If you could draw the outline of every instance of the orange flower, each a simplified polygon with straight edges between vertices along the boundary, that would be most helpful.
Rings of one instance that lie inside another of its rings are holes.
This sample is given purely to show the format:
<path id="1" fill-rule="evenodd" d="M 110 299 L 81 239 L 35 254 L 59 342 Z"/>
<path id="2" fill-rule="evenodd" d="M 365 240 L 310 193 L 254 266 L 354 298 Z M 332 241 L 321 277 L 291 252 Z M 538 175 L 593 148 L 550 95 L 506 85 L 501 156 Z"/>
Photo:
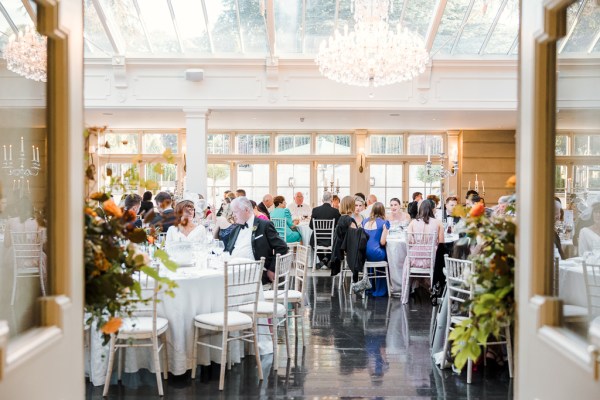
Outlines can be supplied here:
<path id="1" fill-rule="evenodd" d="M 470 212 L 470 216 L 473 217 L 478 217 L 484 214 L 485 210 L 483 203 L 477 203 L 471 208 Z"/>
<path id="2" fill-rule="evenodd" d="M 90 215 L 92 217 L 97 217 L 97 213 L 90 207 L 85 207 L 85 211 L 84 209 L 85 214 Z"/>
<path id="3" fill-rule="evenodd" d="M 117 317 L 112 317 L 111 319 L 102 326 L 101 331 L 105 334 L 112 334 L 118 331 L 122 324 L 122 322 L 121 318 Z"/>
<path id="4" fill-rule="evenodd" d="M 508 188 L 515 188 L 516 186 L 516 176 L 514 175 L 507 179 L 505 186 Z"/>
<path id="5" fill-rule="evenodd" d="M 112 199 L 108 199 L 110 200 L 106 200 L 103 204 L 103 208 L 108 215 L 116 216 L 114 217 L 120 218 L 123 214 L 121 208 L 116 205 Z"/>

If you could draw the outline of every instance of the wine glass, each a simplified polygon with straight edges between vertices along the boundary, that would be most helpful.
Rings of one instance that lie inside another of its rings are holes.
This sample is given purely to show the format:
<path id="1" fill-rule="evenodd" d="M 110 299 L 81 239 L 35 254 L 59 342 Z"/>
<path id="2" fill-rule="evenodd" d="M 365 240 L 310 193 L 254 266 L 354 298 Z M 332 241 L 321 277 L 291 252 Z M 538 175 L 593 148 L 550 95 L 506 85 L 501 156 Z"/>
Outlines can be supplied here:
<path id="1" fill-rule="evenodd" d="M 220 240 L 216 239 L 214 240 L 213 241 L 213 252 L 218 256 L 220 256 L 223 252 L 225 248 L 224 242 Z"/>

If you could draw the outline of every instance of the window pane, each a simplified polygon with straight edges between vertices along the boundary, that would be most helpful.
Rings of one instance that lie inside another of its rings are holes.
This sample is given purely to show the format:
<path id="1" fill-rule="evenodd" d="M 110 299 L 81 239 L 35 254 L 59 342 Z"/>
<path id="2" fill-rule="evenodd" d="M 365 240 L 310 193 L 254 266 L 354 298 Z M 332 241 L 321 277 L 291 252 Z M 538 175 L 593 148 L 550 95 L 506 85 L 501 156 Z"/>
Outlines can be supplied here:
<path id="1" fill-rule="evenodd" d="M 177 180 L 177 164 L 155 163 L 150 163 L 145 166 L 146 180 L 155 182 L 158 184 L 159 190 L 164 191 L 168 191 L 174 194 Z"/>
<path id="2" fill-rule="evenodd" d="M 504 0 L 475 0 L 474 4 L 466 24 L 455 49 L 455 54 L 478 54 L 495 17 L 499 11 Z M 515 34 L 518 26 L 514 26 Z"/>
<path id="3" fill-rule="evenodd" d="M 425 197 L 430 194 L 434 194 L 441 197 L 440 190 L 440 179 L 434 178 L 433 174 L 427 175 L 424 165 L 409 165 L 409 191 L 408 195 L 411 196 L 413 192 L 419 191 L 423 193 Z M 433 169 L 441 167 L 438 166 L 433 166 Z"/>
<path id="4" fill-rule="evenodd" d="M 210 134 L 207 138 L 207 154 L 229 154 L 230 146 L 230 134 Z"/>
<path id="5" fill-rule="evenodd" d="M 336 155 L 351 154 L 351 135 L 317 135 L 317 146 L 316 150 L 317 154 L 327 154 Z"/>
<path id="6" fill-rule="evenodd" d="M 426 154 L 437 155 L 443 151 L 443 140 L 441 136 L 425 135 L 408 135 L 408 154 L 413 155 L 428 155 Z"/>
<path id="7" fill-rule="evenodd" d="M 587 1 L 581 14 L 577 24 L 563 51 L 566 53 L 579 53 L 586 52 L 593 41 L 599 27 L 598 22 L 600 19 L 600 7 L 592 1 Z M 574 6 L 573 4 L 570 8 Z"/>
<path id="8" fill-rule="evenodd" d="M 249 134 L 237 135 L 237 142 L 238 154 L 270 154 L 270 135 Z"/>
<path id="9" fill-rule="evenodd" d="M 260 202 L 265 194 L 269 193 L 269 181 L 270 171 L 269 164 L 254 164 L 245 163 L 237 165 L 237 177 L 238 187 L 234 189 L 240 188 L 245 190 L 248 198 Z"/>
<path id="10" fill-rule="evenodd" d="M 496 26 L 484 51 L 487 54 L 508 54 L 515 38 L 517 38 L 519 26 L 519 0 L 508 0 L 507 4 L 504 9 Z"/>
<path id="11" fill-rule="evenodd" d="M 311 154 L 311 135 L 277 135 L 277 154 Z"/>
<path id="12" fill-rule="evenodd" d="M 165 150 L 170 149 L 173 154 L 176 154 L 178 151 L 178 134 L 143 134 L 143 154 L 162 154 Z"/>
<path id="13" fill-rule="evenodd" d="M 143 0 L 138 2 L 142 17 L 145 23 L 149 39 L 153 47 L 154 53 L 181 53 L 181 51 L 177 38 L 167 2 L 162 0 Z"/>
<path id="14" fill-rule="evenodd" d="M 236 6 L 234 0 L 226 4 L 218 1 L 206 1 L 206 6 L 208 17 L 208 27 L 213 41 L 215 52 L 234 52 L 241 53 L 240 38 L 237 19 Z"/>
<path id="15" fill-rule="evenodd" d="M 85 32 L 84 40 L 88 42 L 89 46 L 85 45 L 86 55 L 95 56 L 103 56 L 112 55 L 113 51 L 112 47 L 96 11 L 96 9 L 93 5 L 91 0 L 84 0 L 84 34 Z"/>
<path id="16" fill-rule="evenodd" d="M 99 172 L 100 178 L 99 182 L 104 182 L 104 188 L 112 194 L 117 205 L 121 199 L 121 195 L 137 190 L 139 179 L 139 169 L 131 163 L 106 163 L 104 167 Z"/>
<path id="17" fill-rule="evenodd" d="M 113 19 L 120 30 L 122 36 L 127 47 L 128 53 L 149 53 L 150 49 L 143 31 L 142 25 L 132 0 L 122 0 L 118 1 L 110 0 L 101 0 L 102 6 L 104 11 L 109 17 Z"/>
<path id="18" fill-rule="evenodd" d="M 208 164 L 207 169 L 207 178 L 208 200 L 217 210 L 221 203 L 223 197 L 223 193 L 231 188 L 230 166 L 227 164 Z"/>
<path id="19" fill-rule="evenodd" d="M 191 53 L 210 53 L 210 48 L 206 26 L 203 14 L 202 5 L 200 1 L 194 0 L 171 0 L 173 7 L 179 31 L 179 34 L 184 46 L 184 51 Z"/>
<path id="20" fill-rule="evenodd" d="M 387 208 L 391 198 L 397 198 L 402 201 L 402 179 L 403 175 L 402 170 L 402 165 L 370 164 L 370 193 L 375 194 L 379 202 L 382 202 Z"/>
<path id="21" fill-rule="evenodd" d="M 238 0 L 241 30 L 245 53 L 257 53 L 264 54 L 268 51 L 264 17 L 260 13 L 260 0 Z"/>
<path id="22" fill-rule="evenodd" d="M 600 155 L 600 135 L 574 135 L 574 155 L 587 155 L 585 156 L 594 155 Z"/>
<path id="23" fill-rule="evenodd" d="M 311 0 L 306 0 L 305 25 L 305 36 L 304 51 L 307 53 L 315 53 L 318 51 L 320 44 L 323 40 L 327 40 L 334 30 L 335 1 Z"/>
<path id="24" fill-rule="evenodd" d="M 403 154 L 403 135 L 370 135 L 370 154 L 393 154 L 391 155 Z"/>
<path id="25" fill-rule="evenodd" d="M 339 197 L 342 198 L 347 195 L 350 195 L 350 165 L 346 164 L 337 165 L 329 164 L 319 164 L 317 167 L 317 199 L 319 199 L 325 190 L 331 191 L 331 184 L 333 181 L 334 190 L 334 194 L 338 194 Z M 339 191 L 337 190 L 339 186 Z"/>
<path id="26" fill-rule="evenodd" d="M 275 2 L 274 10 L 276 34 L 276 48 L 279 53 L 296 53 L 302 51 L 301 35 L 302 13 L 302 0 L 287 0 L 285 3 Z"/>
<path id="27" fill-rule="evenodd" d="M 295 193 L 299 191 L 303 193 L 306 200 L 310 200 L 310 164 L 277 164 L 277 183 L 276 194 L 284 196 L 286 200 L 291 202 Z"/>
<path id="28" fill-rule="evenodd" d="M 99 145 L 99 154 L 139 154 L 139 134 L 135 133 L 108 133 L 104 135 L 104 144 Z"/>
<path id="29" fill-rule="evenodd" d="M 556 138 L 555 150 L 555 154 L 558 156 L 563 156 L 567 155 L 568 143 L 568 137 L 564 135 L 557 135 Z"/>

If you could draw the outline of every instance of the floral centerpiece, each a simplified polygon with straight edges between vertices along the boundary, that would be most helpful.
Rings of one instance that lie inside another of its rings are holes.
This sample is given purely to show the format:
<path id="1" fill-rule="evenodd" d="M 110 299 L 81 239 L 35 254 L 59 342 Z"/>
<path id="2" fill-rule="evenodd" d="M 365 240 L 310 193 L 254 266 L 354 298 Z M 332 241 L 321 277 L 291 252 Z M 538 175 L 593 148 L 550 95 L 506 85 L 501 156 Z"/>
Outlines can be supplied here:
<path id="1" fill-rule="evenodd" d="M 115 181 L 111 179 L 111 183 L 106 190 L 92 193 L 88 196 L 88 202 L 84 209 L 85 225 L 84 255 L 85 273 L 85 309 L 87 316 L 85 323 L 89 325 L 96 324 L 97 328 L 102 333 L 105 345 L 112 334 L 117 332 L 122 324 L 122 317 L 130 316 L 138 304 L 150 302 L 151 298 L 143 298 L 140 282 L 135 277 L 143 273 L 154 279 L 158 283 L 165 294 L 173 296 L 176 284 L 169 279 L 158 275 L 147 252 L 141 249 L 145 246 L 153 248 L 157 233 L 153 226 L 147 230 L 135 227 L 137 216 L 133 210 L 126 211 L 116 205 L 110 196 L 110 188 L 118 184 L 124 189 L 123 182 Z M 173 272 L 178 267 L 169 258 L 166 252 L 158 249 L 153 252 L 154 259 Z M 95 167 L 90 162 L 85 172 L 88 182 L 95 180 Z M 87 144 L 90 135 L 103 132 L 105 128 L 89 128 L 85 133 Z M 153 213 L 149 213 L 145 222 L 149 222 L 153 217 Z"/>
<path id="2" fill-rule="evenodd" d="M 462 232 L 466 235 L 462 240 L 477 246 L 478 250 L 468 258 L 473 262 L 473 269 L 468 279 L 476 288 L 473 299 L 464 304 L 471 310 L 470 318 L 463 320 L 451 333 L 449 339 L 453 341 L 452 351 L 455 367 L 462 369 L 469 359 L 476 361 L 481 354 L 482 345 L 485 345 L 490 337 L 498 337 L 502 329 L 511 324 L 513 320 L 516 306 L 514 288 L 515 256 L 515 243 L 516 227 L 514 214 L 515 200 L 514 195 L 503 213 L 489 217 L 485 216 L 485 207 L 481 202 L 468 209 L 459 206 L 454 213 L 465 218 L 466 225 Z M 513 175 L 507 182 L 507 187 L 515 188 L 515 179 Z"/>

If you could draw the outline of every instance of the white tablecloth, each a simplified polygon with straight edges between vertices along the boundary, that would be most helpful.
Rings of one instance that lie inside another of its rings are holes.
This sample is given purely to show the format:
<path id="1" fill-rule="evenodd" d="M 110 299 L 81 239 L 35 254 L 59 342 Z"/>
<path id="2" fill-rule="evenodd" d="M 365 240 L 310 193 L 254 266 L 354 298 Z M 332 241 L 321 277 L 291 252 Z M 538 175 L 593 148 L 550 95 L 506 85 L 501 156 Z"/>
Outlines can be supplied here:
<path id="1" fill-rule="evenodd" d="M 310 239 L 312 235 L 312 229 L 310 228 L 308 223 L 300 223 L 297 227 L 298 232 L 301 234 L 302 240 L 302 244 L 306 246 L 310 246 Z"/>
<path id="2" fill-rule="evenodd" d="M 588 306 L 587 301 L 585 283 L 583 275 L 583 267 L 581 263 L 574 260 L 561 260 L 559 264 L 559 297 L 563 300 L 565 304 L 575 305 L 584 307 Z"/>
<path id="3" fill-rule="evenodd" d="M 198 314 L 222 311 L 224 298 L 224 279 L 222 270 L 195 268 L 181 268 L 176 275 L 170 277 L 180 286 L 175 291 L 175 297 L 162 296 L 161 301 L 158 305 L 158 315 L 167 318 L 169 322 L 168 338 L 168 355 L 169 371 L 175 375 L 180 375 L 191 369 L 193 361 L 191 358 L 193 346 L 194 328 L 193 319 Z M 103 348 L 101 336 L 93 333 L 91 340 L 91 368 L 90 379 L 95 386 L 104 384 L 108 359 L 108 346 Z M 135 372 L 143 368 L 153 371 L 152 367 L 151 351 L 147 349 L 136 349 L 128 348 L 126 356 L 124 372 Z M 221 351 L 203 346 L 198 346 L 197 365 L 209 365 L 211 361 L 219 363 Z M 241 341 L 232 341 L 230 347 L 231 360 L 238 363 L 244 355 L 244 349 Z M 271 337 L 267 335 L 259 335 L 259 348 L 261 354 L 269 354 L 273 352 Z M 221 333 L 213 336 L 212 343 L 221 346 Z M 262 333 L 268 333 L 268 327 L 258 327 Z M 94 326 L 91 332 L 96 332 Z"/>

